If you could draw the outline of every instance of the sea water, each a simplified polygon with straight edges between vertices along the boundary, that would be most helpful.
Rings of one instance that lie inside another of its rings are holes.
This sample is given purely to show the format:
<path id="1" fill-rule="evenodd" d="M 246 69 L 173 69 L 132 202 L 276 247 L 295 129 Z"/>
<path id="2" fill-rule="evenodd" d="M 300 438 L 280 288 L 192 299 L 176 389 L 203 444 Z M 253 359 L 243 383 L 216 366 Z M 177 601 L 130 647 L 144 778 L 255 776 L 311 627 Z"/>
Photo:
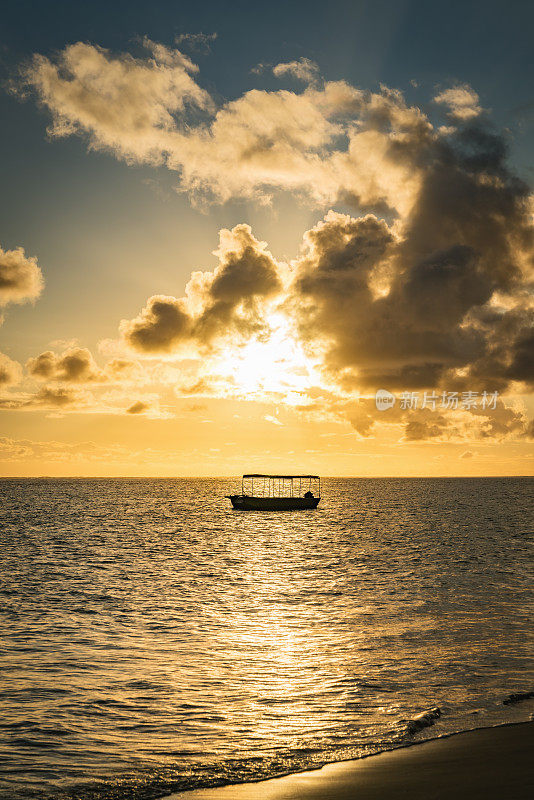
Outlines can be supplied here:
<path id="1" fill-rule="evenodd" d="M 1 798 L 156 798 L 177 790 L 267 777 L 363 755 L 460 730 L 529 719 L 533 711 L 533 579 L 534 479 L 330 479 L 323 482 L 323 498 L 316 512 L 234 512 L 224 495 L 237 489 L 237 480 L 184 479 L 6 480 L 0 482 L 2 656 L 0 698 Z"/>

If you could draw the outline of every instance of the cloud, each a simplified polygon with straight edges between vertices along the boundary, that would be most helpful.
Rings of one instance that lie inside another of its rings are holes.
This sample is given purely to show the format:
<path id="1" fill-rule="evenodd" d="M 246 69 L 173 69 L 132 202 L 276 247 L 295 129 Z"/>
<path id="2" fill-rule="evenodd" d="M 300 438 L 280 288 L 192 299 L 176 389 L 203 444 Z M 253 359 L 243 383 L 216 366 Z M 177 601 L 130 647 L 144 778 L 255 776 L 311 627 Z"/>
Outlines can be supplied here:
<path id="1" fill-rule="evenodd" d="M 198 33 L 189 33 L 177 35 L 175 38 L 175 44 L 188 46 L 191 50 L 206 54 L 210 52 L 212 43 L 217 39 L 217 33 L 205 34 L 200 32 Z"/>
<path id="2" fill-rule="evenodd" d="M 138 316 L 132 320 L 122 320 L 120 324 L 120 332 L 126 342 L 135 350 L 145 353 L 160 353 L 171 352 L 180 342 L 189 339 L 191 327 L 191 320 L 181 301 L 172 296 L 156 295 L 148 299 L 147 303 Z"/>
<path id="3" fill-rule="evenodd" d="M 428 409 L 422 409 L 416 414 L 411 414 L 404 424 L 404 433 L 406 441 L 418 441 L 436 439 L 440 440 L 447 439 L 449 434 L 450 422 L 444 414 L 437 413 Z"/>
<path id="4" fill-rule="evenodd" d="M 196 201 L 214 200 L 222 202 L 232 197 L 248 197 L 268 202 L 275 189 L 298 191 L 316 203 L 325 204 L 340 200 L 369 207 L 382 205 L 397 210 L 409 203 L 418 179 L 420 160 L 412 145 L 433 138 L 432 125 L 419 109 L 408 106 L 400 93 L 383 86 L 377 93 L 361 91 L 344 81 L 329 81 L 320 86 L 308 85 L 302 92 L 253 90 L 217 106 L 210 96 L 197 82 L 198 69 L 183 53 L 145 39 L 146 58 L 135 58 L 127 53 L 115 55 L 100 47 L 80 42 L 66 47 L 54 60 L 37 54 L 22 72 L 19 93 L 30 89 L 52 116 L 51 136 L 87 135 L 91 149 L 104 149 L 129 162 L 163 164 L 179 173 L 180 187 Z M 308 80 L 316 71 L 312 61 L 303 59 L 274 67 L 279 74 L 290 74 Z"/>
<path id="5" fill-rule="evenodd" d="M 388 439 L 395 438 L 400 442 L 475 442 L 517 440 L 528 436 L 533 423 L 519 405 L 507 404 L 499 397 L 495 407 L 477 408 L 441 408 L 438 404 L 434 410 L 430 407 L 404 408 L 398 401 L 393 408 L 386 411 L 378 411 L 374 397 L 347 398 L 335 393 L 318 390 L 309 394 L 309 401 L 298 409 L 308 418 L 313 417 L 323 421 L 347 421 L 362 438 L 374 437 L 378 438 L 386 433 Z"/>
<path id="6" fill-rule="evenodd" d="M 66 413 L 105 414 L 124 414 L 126 405 L 129 413 L 136 413 L 132 400 L 132 386 L 137 393 L 151 384 L 164 391 L 164 386 L 156 370 L 146 370 L 136 361 L 122 357 L 113 357 L 101 369 L 96 363 L 90 351 L 71 343 L 63 352 L 58 354 L 51 350 L 45 351 L 38 356 L 27 361 L 26 366 L 28 377 L 46 384 L 36 389 L 28 382 L 17 392 L 4 393 L 0 401 L 0 407 L 5 410 L 41 411 L 46 410 L 62 415 Z M 153 419 L 168 418 L 172 414 L 160 410 L 160 396 L 153 392 L 139 397 L 137 403 L 142 405 L 141 411 Z M 0 384 L 19 383 L 22 376 L 22 369 L 17 363 L 0 354 Z"/>
<path id="7" fill-rule="evenodd" d="M 41 388 L 38 392 L 25 402 L 21 404 L 22 406 L 35 407 L 45 407 L 55 409 L 57 408 L 62 409 L 68 406 L 74 405 L 81 406 L 87 403 L 89 395 L 78 390 L 62 387 L 46 386 Z"/>
<path id="8" fill-rule="evenodd" d="M 534 238 L 532 192 L 508 166 L 507 139 L 494 129 L 470 86 L 458 85 L 437 94 L 433 101 L 448 108 L 449 125 L 435 129 L 422 109 L 408 104 L 400 91 L 383 86 L 377 92 L 364 91 L 344 81 L 310 81 L 316 66 L 304 59 L 276 66 L 275 74 L 306 78 L 307 84 L 301 91 L 250 91 L 218 105 L 199 84 L 198 69 L 183 53 L 145 40 L 146 56 L 140 59 L 80 43 L 67 48 L 54 59 L 36 56 L 23 77 L 52 116 L 53 135 L 84 134 L 93 148 L 106 149 L 128 162 L 163 164 L 177 173 L 180 188 L 198 202 L 244 197 L 268 204 L 276 190 L 290 191 L 294 197 L 325 208 L 341 203 L 354 209 L 354 216 L 331 211 L 304 236 L 302 249 L 287 271 L 245 225 L 222 231 L 215 270 L 193 273 L 183 296 L 153 295 L 135 318 L 121 321 L 122 342 L 143 355 L 168 356 L 188 347 L 205 356 L 223 344 L 233 348 L 250 339 L 269 339 L 274 308 L 286 315 L 287 324 L 317 366 L 333 397 L 313 402 L 348 416 L 363 436 L 375 430 L 375 413 L 366 406 L 345 405 L 355 392 L 386 388 L 516 392 L 534 386 L 533 288 Z M 409 420 L 397 420 L 408 440 L 457 436 L 468 420 L 480 436 L 514 435 L 525 426 L 515 411 L 501 411 L 491 419 L 471 413 L 452 424 L 450 416 L 424 414 Z M 200 387 L 203 375 L 183 384 Z"/>
<path id="9" fill-rule="evenodd" d="M 128 408 L 127 407 L 126 413 L 134 415 L 142 414 L 150 410 L 150 405 L 146 403 L 141 401 L 137 401 Z"/>
<path id="10" fill-rule="evenodd" d="M 127 358 L 119 357 L 114 357 L 109 360 L 105 366 L 104 371 L 104 376 L 112 382 L 116 381 L 123 384 L 129 382 L 138 383 L 148 378 L 143 368 L 138 362 Z"/>
<path id="11" fill-rule="evenodd" d="M 356 218 L 332 213 L 305 235 L 303 253 L 294 263 L 293 309 L 300 333 L 310 351 L 323 350 L 325 369 L 336 376 L 343 388 L 418 388 L 431 387 L 504 390 L 514 381 L 534 383 L 533 342 L 533 305 L 529 298 L 534 258 L 534 232 L 529 188 L 507 169 L 504 140 L 479 123 L 471 123 L 445 142 L 437 139 L 432 146 L 432 157 L 425 164 L 417 194 L 410 211 L 391 225 L 373 215 Z"/>
<path id="12" fill-rule="evenodd" d="M 9 303 L 22 303 L 37 299 L 41 293 L 44 285 L 42 273 L 37 263 L 37 259 L 33 257 L 27 257 L 23 248 L 17 248 L 13 250 L 3 250 L 0 246 L 0 307 Z"/>
<path id="13" fill-rule="evenodd" d="M 439 412 L 428 409 L 421 409 L 409 412 L 404 426 L 405 440 L 417 441 L 433 439 L 440 441 L 475 441 L 516 439 L 524 435 L 528 427 L 529 421 L 522 410 L 506 405 L 501 399 L 494 409 L 475 409 Z"/>
<path id="14" fill-rule="evenodd" d="M 0 463 L 29 463 L 38 473 L 48 469 L 47 463 L 51 465 L 75 465 L 83 467 L 87 462 L 101 464 L 103 469 L 107 469 L 108 465 L 122 465 L 136 468 L 140 463 L 149 464 L 168 465 L 170 459 L 174 458 L 175 454 L 172 450 L 149 447 L 138 449 L 112 443 L 102 444 L 91 441 L 72 442 L 52 440 L 44 441 L 0 436 Z"/>
<path id="15" fill-rule="evenodd" d="M 111 388 L 101 383 L 94 386 L 94 391 L 57 383 L 43 386 L 34 392 L 25 391 L 6 393 L 0 397 L 0 408 L 7 411 L 48 412 L 53 416 L 63 416 L 67 414 L 90 414 L 107 415 L 142 414 L 150 419 L 168 419 L 173 416 L 172 411 L 161 409 L 161 398 L 158 392 L 144 393 L 132 404 L 131 387 L 120 388 Z"/>
<path id="16" fill-rule="evenodd" d="M 264 418 L 265 421 L 269 422 L 278 426 L 282 426 L 284 424 L 278 419 L 272 415 L 265 415 Z"/>
<path id="17" fill-rule="evenodd" d="M 132 320 L 123 320 L 120 325 L 121 335 L 128 345 L 139 352 L 149 354 L 171 353 L 186 342 L 209 347 L 218 337 L 247 336 L 260 333 L 266 326 L 262 313 L 261 301 L 277 293 L 281 287 L 277 264 L 264 243 L 254 238 L 249 225 L 241 224 L 231 230 L 221 229 L 219 247 L 214 253 L 220 262 L 213 272 L 194 272 L 186 288 L 186 296 L 182 298 L 159 295 L 151 297 L 138 316 Z"/>
<path id="18" fill-rule="evenodd" d="M 25 411 L 47 411 L 56 417 L 68 414 L 96 414 L 115 415 L 143 413 L 149 419 L 167 419 L 173 416 L 172 411 L 161 408 L 162 396 L 172 396 L 168 387 L 176 385 L 176 375 L 168 375 L 164 372 L 173 369 L 167 364 L 152 364 L 147 367 L 132 359 L 115 355 L 100 369 L 89 350 L 70 341 L 61 354 L 48 350 L 27 361 L 26 366 L 28 378 L 46 383 L 36 388 L 32 380 L 22 381 L 22 367 L 0 352 L 0 388 L 20 383 L 20 388 L 16 391 L 12 388 L 0 396 L 0 408 L 4 410 Z M 137 396 L 134 403 L 132 396 L 133 390 Z"/>
<path id="19" fill-rule="evenodd" d="M 52 124 L 49 129 L 49 135 L 60 137 L 78 133 L 88 134 L 91 148 L 110 150 L 119 153 L 128 160 L 152 163 L 161 163 L 170 144 L 176 125 L 174 116 L 184 114 L 188 108 L 207 109 L 212 102 L 207 92 L 198 86 L 193 76 L 199 69 L 178 50 L 169 48 L 145 38 L 142 43 L 147 53 L 146 58 L 135 58 L 129 54 L 112 55 L 108 50 L 80 42 L 68 46 L 59 54 L 55 63 L 44 56 L 36 55 L 22 71 L 22 87 L 33 87 L 40 101 L 52 113 Z"/>
<path id="20" fill-rule="evenodd" d="M 21 365 L 4 354 L 0 352 L 0 388 L 9 385 L 18 384 L 22 377 L 22 369 Z"/>
<path id="21" fill-rule="evenodd" d="M 455 86 L 440 93 L 434 97 L 434 102 L 438 104 L 442 104 L 448 107 L 448 112 L 450 117 L 463 122 L 474 118 L 478 116 L 482 113 L 482 109 L 479 103 L 479 96 L 468 84 Z"/>
<path id="22" fill-rule="evenodd" d="M 295 61 L 284 63 L 280 63 L 274 66 L 272 70 L 273 74 L 278 78 L 289 76 L 308 84 L 313 83 L 319 78 L 319 69 L 317 64 L 309 59 L 304 57 Z"/>
<path id="23" fill-rule="evenodd" d="M 102 380 L 103 376 L 96 364 L 89 350 L 85 348 L 73 347 L 65 350 L 60 356 L 50 350 L 42 353 L 37 357 L 29 359 L 26 365 L 29 374 L 36 379 L 47 381 L 62 381 L 72 383 L 87 383 Z"/>
<path id="24" fill-rule="evenodd" d="M 66 462 L 86 460 L 95 461 L 108 461 L 123 457 L 129 452 L 119 445 L 102 446 L 90 441 L 74 443 L 55 441 L 38 441 L 27 439 L 17 439 L 9 437 L 0 437 L 0 461 L 5 463 L 10 462 L 34 462 L 38 460 L 45 460 L 53 462 Z"/>

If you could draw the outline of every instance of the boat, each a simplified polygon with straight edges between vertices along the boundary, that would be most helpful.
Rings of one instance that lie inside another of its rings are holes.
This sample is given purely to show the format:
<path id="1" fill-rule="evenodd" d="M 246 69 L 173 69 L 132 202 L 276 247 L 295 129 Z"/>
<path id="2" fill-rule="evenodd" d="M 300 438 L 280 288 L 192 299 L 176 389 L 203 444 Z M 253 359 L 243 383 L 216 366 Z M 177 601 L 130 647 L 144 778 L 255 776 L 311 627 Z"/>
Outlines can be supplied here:
<path id="1" fill-rule="evenodd" d="M 320 476 L 315 475 L 294 475 L 260 474 L 243 474 L 241 485 L 241 494 L 225 495 L 231 502 L 234 509 L 243 510 L 273 511 L 315 509 L 321 498 Z"/>

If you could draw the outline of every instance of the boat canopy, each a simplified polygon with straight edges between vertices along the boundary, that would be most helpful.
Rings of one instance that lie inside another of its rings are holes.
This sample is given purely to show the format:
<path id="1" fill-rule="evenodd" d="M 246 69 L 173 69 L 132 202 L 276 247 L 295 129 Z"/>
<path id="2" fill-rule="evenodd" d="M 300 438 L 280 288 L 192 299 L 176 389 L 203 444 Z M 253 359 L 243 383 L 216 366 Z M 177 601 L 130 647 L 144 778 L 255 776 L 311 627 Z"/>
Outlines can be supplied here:
<path id="1" fill-rule="evenodd" d="M 244 474 L 243 477 L 244 479 L 249 478 L 269 478 L 289 480 L 297 479 L 301 478 L 306 479 L 319 479 L 319 475 L 298 475 L 300 474 L 292 475 L 266 474 L 255 474 Z"/>
<path id="2" fill-rule="evenodd" d="M 304 497 L 313 496 L 314 491 L 320 498 L 320 479 L 319 475 L 303 474 L 292 475 L 282 474 L 247 473 L 242 476 L 241 491 L 242 496 L 269 498 L 278 497 L 301 497 L 306 490 Z M 245 483 L 250 491 L 245 492 Z"/>

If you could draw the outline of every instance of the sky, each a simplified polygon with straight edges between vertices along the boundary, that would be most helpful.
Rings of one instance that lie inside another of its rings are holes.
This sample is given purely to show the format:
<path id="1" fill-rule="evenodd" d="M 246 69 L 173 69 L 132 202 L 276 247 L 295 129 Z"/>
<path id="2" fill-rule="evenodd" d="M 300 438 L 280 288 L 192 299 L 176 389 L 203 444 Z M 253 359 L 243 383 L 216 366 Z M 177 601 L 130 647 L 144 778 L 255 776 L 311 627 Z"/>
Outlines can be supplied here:
<path id="1" fill-rule="evenodd" d="M 524 2 L 350 2 L 192 3 L 154 2 L 6 2 L 0 29 L 0 168 L 4 190 L 0 198 L 0 474 L 6 476 L 201 476 L 263 471 L 372 476 L 530 475 L 534 464 L 533 197 L 532 5 Z"/>

